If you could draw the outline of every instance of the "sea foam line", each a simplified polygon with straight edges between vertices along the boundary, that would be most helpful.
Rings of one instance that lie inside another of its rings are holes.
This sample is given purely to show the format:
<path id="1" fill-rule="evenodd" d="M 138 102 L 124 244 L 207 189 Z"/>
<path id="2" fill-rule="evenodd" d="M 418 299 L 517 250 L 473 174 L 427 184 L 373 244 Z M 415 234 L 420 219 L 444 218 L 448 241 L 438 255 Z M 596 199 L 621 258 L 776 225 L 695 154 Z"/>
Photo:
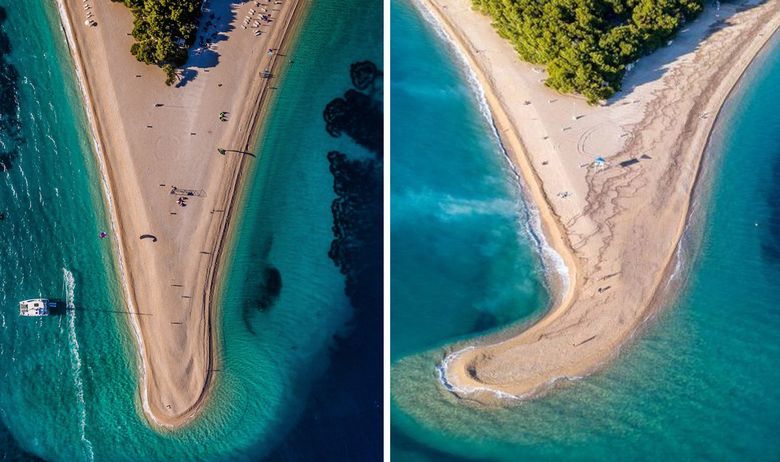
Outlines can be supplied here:
<path id="1" fill-rule="evenodd" d="M 527 393 L 521 394 L 512 394 L 486 386 L 468 387 L 460 387 L 454 384 L 447 379 L 447 370 L 451 362 L 455 360 L 462 354 L 475 348 L 474 346 L 467 346 L 446 356 L 436 367 L 439 382 L 450 392 L 463 395 L 484 392 L 506 401 L 521 402 L 537 396 L 551 389 L 559 382 L 575 382 L 584 379 L 585 375 L 570 376 L 566 375 L 553 377 Z"/>
<path id="2" fill-rule="evenodd" d="M 570 285 L 570 274 L 563 258 L 549 243 L 544 234 L 539 209 L 528 196 L 522 177 L 501 140 L 499 132 L 486 98 L 485 91 L 466 55 L 457 42 L 449 35 L 433 12 L 424 4 L 424 0 L 414 0 L 416 5 L 422 16 L 432 27 L 439 37 L 443 39 L 458 58 L 467 81 L 476 98 L 480 112 L 486 120 L 497 143 L 515 178 L 515 182 L 520 191 L 527 218 L 525 228 L 541 261 L 546 278 L 554 274 L 558 276 L 562 286 L 561 294 L 566 294 Z M 444 387 L 450 391 L 465 394 L 480 392 L 490 393 L 502 399 L 523 400 L 538 394 L 538 390 L 519 396 L 488 387 L 479 387 L 459 388 L 447 380 L 447 369 L 452 361 L 456 359 L 463 353 L 475 347 L 469 346 L 446 356 L 436 367 L 439 380 Z M 553 378 L 544 385 L 543 389 L 551 388 L 557 381 L 575 381 L 583 378 L 578 376 L 574 377 L 563 376 Z"/>
<path id="3" fill-rule="evenodd" d="M 451 361 L 455 360 L 463 353 L 474 349 L 474 346 L 469 346 L 447 355 L 436 367 L 438 377 L 441 384 L 450 392 L 461 394 L 469 394 L 477 392 L 488 392 L 502 399 L 511 400 L 521 400 L 522 397 L 517 396 L 487 387 L 459 387 L 447 380 L 447 369 Z"/>
<path id="4" fill-rule="evenodd" d="M 414 0 L 417 9 L 426 22 L 430 24 L 435 33 L 441 38 L 454 53 L 458 60 L 469 87 L 475 96 L 478 108 L 488 125 L 505 161 L 511 170 L 517 187 L 521 194 L 522 210 L 526 212 L 524 228 L 539 256 L 544 270 L 547 277 L 554 275 L 560 280 L 562 287 L 561 293 L 566 293 L 570 283 L 570 274 L 562 256 L 549 244 L 543 231 L 540 213 L 534 202 L 530 200 L 522 177 L 502 141 L 486 97 L 485 91 L 469 61 L 468 57 L 459 45 L 442 26 L 435 14 L 431 12 L 422 0 Z"/>
<path id="5" fill-rule="evenodd" d="M 65 288 L 68 325 L 68 334 L 70 346 L 70 356 L 80 415 L 80 437 L 85 449 L 88 461 L 94 460 L 94 456 L 92 444 L 86 437 L 86 411 L 81 374 L 82 365 L 79 350 L 79 345 L 76 334 L 75 327 L 75 318 L 76 314 L 74 301 L 75 285 L 75 281 L 72 273 L 63 267 L 63 281 Z"/>
<path id="6" fill-rule="evenodd" d="M 77 54 L 75 36 L 71 22 L 63 0 L 56 0 L 63 32 L 76 70 L 76 76 L 89 125 L 92 141 L 99 167 L 103 194 L 107 206 L 112 235 L 115 239 L 114 248 L 118 258 L 116 259 L 125 300 L 129 312 L 132 329 L 138 348 L 138 368 L 141 380 L 141 400 L 146 416 L 157 424 L 163 426 L 151 411 L 149 403 L 149 386 L 144 362 L 145 352 L 145 346 L 140 328 L 140 322 L 136 314 L 134 302 L 127 279 L 127 272 L 125 268 L 124 246 L 121 233 L 118 232 L 118 219 L 108 178 L 108 171 L 103 151 L 99 140 L 96 121 L 94 116 L 95 112 L 90 99 L 79 57 Z"/>

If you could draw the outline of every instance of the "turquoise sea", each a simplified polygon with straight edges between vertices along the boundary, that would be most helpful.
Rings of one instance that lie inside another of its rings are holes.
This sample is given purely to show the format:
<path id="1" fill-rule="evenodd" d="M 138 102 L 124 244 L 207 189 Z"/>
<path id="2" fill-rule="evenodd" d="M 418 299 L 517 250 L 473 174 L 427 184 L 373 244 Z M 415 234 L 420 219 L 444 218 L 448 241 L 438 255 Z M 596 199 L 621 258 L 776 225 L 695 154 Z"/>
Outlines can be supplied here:
<path id="1" fill-rule="evenodd" d="M 522 205 L 515 206 L 514 175 L 507 168 L 490 126 L 484 122 L 478 100 L 456 54 L 409 1 L 392 3 L 392 203 L 394 218 L 392 225 L 392 459 L 399 462 L 468 461 L 735 460 L 780 461 L 780 368 L 780 294 L 777 289 L 780 278 L 780 106 L 780 49 L 778 36 L 749 71 L 730 98 L 713 132 L 691 222 L 681 246 L 678 295 L 648 324 L 646 331 L 607 369 L 568 388 L 510 409 L 490 410 L 459 404 L 439 389 L 434 367 L 441 354 L 437 346 L 502 325 L 531 319 L 547 308 L 545 290 Z M 509 284 L 502 315 L 485 324 L 474 322 L 493 304 L 495 289 Z M 478 210 L 457 214 L 470 210 L 462 204 L 479 204 Z M 505 206 L 492 208 L 500 199 Z"/>
<path id="2" fill-rule="evenodd" d="M 53 2 L 15 2 L 0 0 L 0 313 L 0 460 L 110 461 L 203 460 L 308 460 L 313 452 L 328 460 L 379 460 L 381 436 L 381 388 L 368 386 L 349 375 L 331 374 L 332 369 L 355 362 L 381 381 L 381 361 L 368 361 L 382 352 L 381 336 L 362 338 L 362 350 L 350 349 L 355 333 L 376 328 L 374 318 L 357 317 L 345 293 L 345 279 L 327 253 L 334 236 L 331 202 L 336 196 L 326 153 L 333 149 L 360 156 L 363 149 L 347 136 L 335 138 L 325 131 L 323 108 L 350 88 L 350 63 L 367 59 L 381 64 L 382 10 L 380 1 L 313 2 L 297 42 L 287 53 L 291 62 L 281 77 L 272 115 L 261 134 L 256 164 L 245 178 L 244 206 L 235 223 L 222 296 L 221 322 L 223 359 L 214 397 L 200 419 L 183 430 L 159 434 L 149 428 L 141 415 L 138 393 L 136 355 L 116 275 L 111 239 L 99 240 L 98 232 L 110 229 L 79 94 Z M 17 301 L 39 296 L 56 299 L 66 307 L 62 315 L 41 319 L 19 318 Z M 262 276 L 269 267 L 275 269 L 274 288 Z M 356 442 L 347 436 L 359 428 L 364 437 Z M 342 441 L 334 441 L 333 429 L 343 427 Z M 319 425 L 312 425 L 313 416 L 320 416 Z"/>

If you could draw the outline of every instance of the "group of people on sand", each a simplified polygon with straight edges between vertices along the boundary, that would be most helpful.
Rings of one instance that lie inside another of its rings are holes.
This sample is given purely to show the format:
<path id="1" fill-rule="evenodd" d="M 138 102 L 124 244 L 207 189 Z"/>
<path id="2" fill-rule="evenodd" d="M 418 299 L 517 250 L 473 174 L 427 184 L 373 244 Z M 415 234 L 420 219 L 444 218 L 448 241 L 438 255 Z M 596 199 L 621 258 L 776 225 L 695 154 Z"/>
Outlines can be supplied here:
<path id="1" fill-rule="evenodd" d="M 188 197 L 179 197 L 177 200 L 177 204 L 182 207 L 184 207 L 187 205 L 187 201 Z M 180 189 L 175 186 L 171 186 L 170 194 L 175 194 L 179 193 Z M 185 190 L 180 190 L 184 192 L 189 196 L 193 194 L 192 193 Z"/>
<path id="2" fill-rule="evenodd" d="M 89 4 L 89 0 L 83 0 L 84 5 L 83 7 L 85 11 L 86 15 L 86 17 L 85 24 L 91 27 L 97 26 L 97 23 L 94 18 L 94 14 L 93 14 L 91 5 Z"/>
<path id="3" fill-rule="evenodd" d="M 254 33 L 255 36 L 259 36 L 263 33 L 259 28 L 262 22 L 266 23 L 263 25 L 269 25 L 273 20 L 272 15 L 269 9 L 263 6 L 263 2 L 256 1 L 255 6 L 259 11 L 254 8 L 250 9 L 248 14 L 245 18 L 241 27 L 244 29 L 251 27 L 257 29 Z M 276 5 L 282 5 L 282 0 L 275 0 L 272 2 Z M 265 3 L 270 4 L 272 0 L 266 0 Z M 259 15 L 259 19 L 255 19 L 255 15 Z"/>

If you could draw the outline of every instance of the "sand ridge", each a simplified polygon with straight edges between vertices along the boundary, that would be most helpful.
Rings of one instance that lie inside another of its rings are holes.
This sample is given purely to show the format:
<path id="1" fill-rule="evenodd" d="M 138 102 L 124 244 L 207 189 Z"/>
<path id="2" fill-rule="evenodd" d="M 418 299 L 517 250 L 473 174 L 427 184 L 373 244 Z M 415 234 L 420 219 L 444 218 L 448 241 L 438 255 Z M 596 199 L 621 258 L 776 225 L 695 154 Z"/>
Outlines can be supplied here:
<path id="1" fill-rule="evenodd" d="M 722 104 L 747 67 L 780 25 L 780 3 L 776 0 L 725 5 L 719 9 L 709 8 L 696 20 L 688 23 L 668 46 L 639 61 L 626 77 L 622 91 L 602 106 L 588 107 L 582 99 L 559 94 L 543 86 L 544 70 L 520 61 L 510 44 L 497 35 L 488 18 L 472 10 L 470 0 L 418 0 L 420 5 L 462 53 L 483 89 L 502 143 L 524 178 L 528 194 L 538 209 L 545 237 L 565 262 L 569 278 L 561 283 L 556 303 L 543 319 L 516 335 L 505 334 L 455 345 L 442 362 L 442 382 L 459 397 L 488 404 L 539 396 L 560 380 L 579 379 L 605 365 L 657 306 L 655 296 L 668 275 L 686 222 L 692 192 L 709 135 Z M 595 161 L 600 156 L 607 161 L 602 165 Z"/>
<path id="2" fill-rule="evenodd" d="M 201 410 L 213 381 L 215 366 L 213 312 L 220 257 L 244 166 L 256 160 L 252 153 L 261 117 L 281 65 L 295 26 L 306 6 L 305 0 L 251 2 L 207 1 L 197 40 L 178 87 L 166 87 L 160 69 L 137 62 L 130 53 L 132 17 L 128 9 L 117 2 L 58 0 L 59 10 L 90 120 L 110 211 L 128 312 L 139 348 L 142 403 L 146 417 L 156 426 L 174 428 L 188 423 Z M 98 25 L 92 28 L 84 23 L 88 11 Z M 260 14 L 271 14 L 272 22 L 260 21 Z"/>

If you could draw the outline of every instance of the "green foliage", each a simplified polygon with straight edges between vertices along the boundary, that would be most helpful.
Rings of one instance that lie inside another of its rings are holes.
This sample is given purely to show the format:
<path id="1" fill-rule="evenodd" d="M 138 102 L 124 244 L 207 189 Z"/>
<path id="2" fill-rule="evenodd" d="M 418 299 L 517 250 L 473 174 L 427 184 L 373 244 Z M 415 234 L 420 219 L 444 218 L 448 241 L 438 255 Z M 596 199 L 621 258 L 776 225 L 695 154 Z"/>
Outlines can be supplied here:
<path id="1" fill-rule="evenodd" d="M 188 49 L 194 42 L 197 30 L 202 0 L 112 0 L 124 3 L 132 12 L 134 16 L 134 27 L 132 32 L 135 42 L 131 47 L 131 52 L 139 61 L 160 66 L 166 70 L 167 82 L 175 78 L 174 66 L 181 66 L 186 62 Z"/>
<path id="2" fill-rule="evenodd" d="M 177 76 L 176 70 L 174 66 L 170 64 L 165 64 L 161 67 L 166 75 L 165 85 L 170 86 L 176 82 Z"/>
<path id="3" fill-rule="evenodd" d="M 547 65 L 549 77 L 545 82 L 548 86 L 564 93 L 577 92 L 586 97 L 591 104 L 610 97 L 619 90 L 627 65 L 663 45 L 685 21 L 695 17 L 702 9 L 703 0 L 472 0 L 475 9 L 490 16 L 499 34 L 510 41 L 523 59 L 532 63 Z"/>

